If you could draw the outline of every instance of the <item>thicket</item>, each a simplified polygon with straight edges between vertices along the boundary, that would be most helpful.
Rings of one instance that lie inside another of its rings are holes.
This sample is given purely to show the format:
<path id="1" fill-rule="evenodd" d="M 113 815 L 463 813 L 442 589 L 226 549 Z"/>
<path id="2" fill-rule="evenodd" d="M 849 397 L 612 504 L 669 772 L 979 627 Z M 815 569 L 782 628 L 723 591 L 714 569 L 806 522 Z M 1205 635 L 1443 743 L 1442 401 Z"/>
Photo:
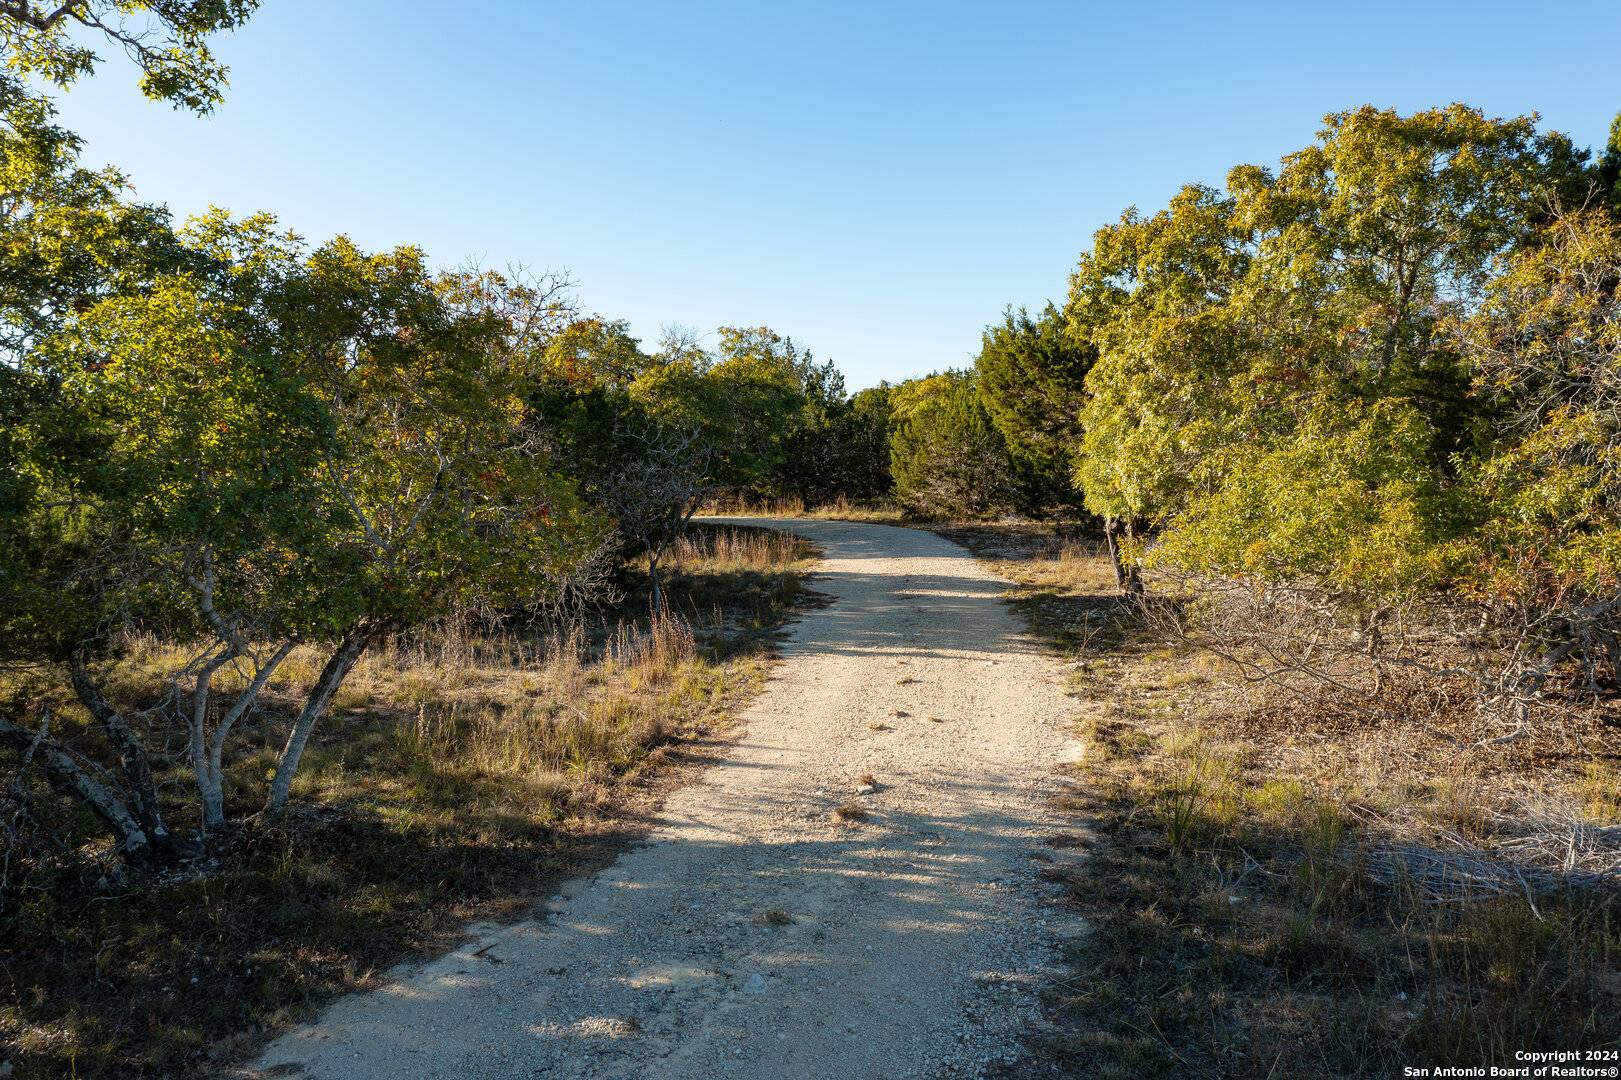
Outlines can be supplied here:
<path id="1" fill-rule="evenodd" d="M 1151 570 L 1179 600 L 1174 629 L 1197 627 L 1259 677 L 1338 679 L 1376 701 L 1378 688 L 1403 669 L 1474 684 L 1482 741 L 1517 738 L 1551 701 L 1550 688 L 1607 694 L 1621 687 L 1621 332 L 1617 323 L 1621 252 L 1613 192 L 1621 142 L 1596 159 L 1527 117 L 1496 119 L 1459 104 L 1406 116 L 1369 107 L 1328 116 L 1317 140 L 1272 168 L 1234 167 L 1222 189 L 1190 184 L 1152 216 L 1132 211 L 1099 232 L 1074 271 L 1064 319 L 1074 347 L 1093 358 L 1082 382 L 1054 407 L 1086 506 L 1122 532 L 1121 585 L 1140 588 L 1139 569 Z"/>

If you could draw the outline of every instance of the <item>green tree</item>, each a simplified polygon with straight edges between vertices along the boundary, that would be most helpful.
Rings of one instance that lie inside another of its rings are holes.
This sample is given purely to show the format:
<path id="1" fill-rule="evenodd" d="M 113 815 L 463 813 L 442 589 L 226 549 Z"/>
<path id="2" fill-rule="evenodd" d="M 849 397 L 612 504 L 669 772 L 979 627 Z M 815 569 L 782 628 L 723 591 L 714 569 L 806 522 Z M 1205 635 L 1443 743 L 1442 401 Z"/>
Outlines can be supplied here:
<path id="1" fill-rule="evenodd" d="M 1606 143 L 1595 168 L 1597 193 L 1600 204 L 1606 206 L 1613 216 L 1621 219 L 1621 112 L 1611 122 Z"/>
<path id="2" fill-rule="evenodd" d="M 896 498 L 910 511 L 924 517 L 980 518 L 1001 514 L 1012 508 L 1016 496 L 1012 463 L 1004 443 L 983 406 L 972 372 L 949 371 L 899 384 L 890 395 L 892 413 L 890 457 Z"/>
<path id="3" fill-rule="evenodd" d="M 806 405 L 806 381 L 817 377 L 813 360 L 789 340 L 765 328 L 721 328 L 719 345 L 713 357 L 681 341 L 658 357 L 662 361 L 642 375 L 631 387 L 631 394 L 660 423 L 673 430 L 696 430 L 710 453 L 712 482 L 735 492 L 754 494 L 768 489 L 786 460 L 789 436 Z"/>
<path id="4" fill-rule="evenodd" d="M 835 474 L 840 489 L 833 494 L 860 501 L 884 499 L 892 495 L 893 483 L 890 460 L 890 441 L 894 388 L 886 382 L 877 386 L 863 389 L 851 396 L 839 420 L 838 433 L 841 463 Z"/>
<path id="5" fill-rule="evenodd" d="M 85 39 L 99 39 L 129 56 L 141 70 L 141 90 L 145 95 L 199 112 L 208 112 L 221 100 L 227 69 L 214 58 L 207 44 L 210 36 L 240 26 L 258 6 L 258 0 L 58 0 L 44 5 L 34 0 L 6 0 L 0 4 L 0 49 L 4 52 L 6 68 L 24 75 L 38 75 L 62 87 L 93 71 L 100 58 Z"/>
<path id="6" fill-rule="evenodd" d="M 679 412 L 660 413 L 613 380 L 595 381 L 577 378 L 577 370 L 561 376 L 554 367 L 527 394 L 534 425 L 557 450 L 559 463 L 574 477 L 583 496 L 614 518 L 621 554 L 636 554 L 646 559 L 654 609 L 662 604 L 661 559 L 668 546 L 680 536 L 709 486 L 715 455 L 702 428 L 690 422 L 683 426 Z"/>
<path id="7" fill-rule="evenodd" d="M 1532 679 L 1543 677 L 1550 659 L 1579 658 L 1591 681 L 1621 687 L 1621 300 L 1621 224 L 1598 208 L 1568 215 L 1549 224 L 1541 242 L 1517 254 L 1488 285 L 1482 304 L 1457 328 L 1479 392 L 1493 404 L 1495 435 L 1490 452 L 1466 464 L 1459 493 L 1471 512 L 1470 529 L 1446 550 L 1450 589 L 1516 617 L 1506 628 L 1516 634 L 1534 632 Z"/>
<path id="8" fill-rule="evenodd" d="M 1096 355 L 1091 342 L 1078 342 L 1069 334 L 1065 317 L 1050 304 L 1033 319 L 1024 309 L 1008 309 L 1001 324 L 986 328 L 975 366 L 978 387 L 987 412 L 1003 437 L 1022 475 L 1020 485 L 1027 508 L 1036 511 L 1077 502 L 1079 494 L 1073 483 L 1074 453 L 1081 437 L 1080 415 L 1084 402 L 1084 379 Z"/>
<path id="9" fill-rule="evenodd" d="M 1392 430 L 1426 440 L 1421 460 L 1444 483 L 1455 459 L 1485 438 L 1491 421 L 1469 392 L 1469 368 L 1441 328 L 1478 294 L 1496 261 L 1533 237 L 1543 209 L 1570 175 L 1569 140 L 1537 132 L 1531 118 L 1496 120 L 1461 105 L 1405 116 L 1369 107 L 1328 117 L 1318 143 L 1286 158 L 1278 174 L 1251 165 L 1232 170 L 1225 193 L 1190 187 L 1152 220 L 1129 215 L 1099 238 L 1072 281 L 1070 327 L 1097 345 L 1100 358 L 1089 375 L 1079 476 L 1091 507 L 1106 516 L 1164 526 L 1202 499 L 1220 498 L 1230 476 L 1280 475 L 1266 463 L 1308 438 L 1349 446 L 1403 414 Z M 1262 497 L 1244 528 L 1257 539 L 1289 531 Z M 1237 534 L 1214 529 L 1206 534 L 1240 546 L 1209 554 L 1214 561 L 1234 559 L 1250 549 Z"/>
<path id="10" fill-rule="evenodd" d="M 1207 483 L 1214 452 L 1228 440 L 1232 408 L 1229 396 L 1243 351 L 1242 329 L 1232 317 L 1226 303 L 1248 266 L 1252 247 L 1241 224 L 1234 219 L 1232 199 L 1208 188 L 1189 186 L 1180 191 L 1166 210 L 1146 219 L 1129 209 L 1118 224 L 1100 230 L 1072 276 L 1067 316 L 1070 334 L 1098 353 L 1085 378 L 1087 397 L 1081 413 L 1081 438 L 1075 460 L 1075 477 L 1090 510 L 1102 517 L 1118 581 L 1125 591 L 1140 590 L 1140 577 L 1131 557 L 1122 555 L 1116 530 L 1123 530 L 1129 547 L 1140 531 L 1182 507 L 1190 492 Z"/>
<path id="11" fill-rule="evenodd" d="M 548 345 L 546 351 L 547 377 L 569 386 L 625 389 L 657 362 L 642 350 L 640 342 L 629 333 L 629 323 L 623 320 L 608 320 L 598 315 L 571 321 Z"/>
<path id="12" fill-rule="evenodd" d="M 325 645 L 327 661 L 289 730 L 261 812 L 274 816 L 285 805 L 306 741 L 363 650 L 385 634 L 470 607 L 500 608 L 541 597 L 595 542 L 601 526 L 580 508 L 567 479 L 529 434 L 521 395 L 563 313 L 554 290 L 485 274 L 431 275 L 413 248 L 369 256 L 342 239 L 309 253 L 262 217 L 238 223 L 216 215 L 199 223 L 188 243 L 215 272 L 165 275 L 142 292 L 105 298 L 78 313 L 31 355 L 61 386 L 57 409 L 81 424 L 95 455 L 31 459 L 43 493 L 27 515 L 57 538 L 24 570 L 35 587 L 21 599 L 68 607 L 73 617 L 9 621 L 6 654 L 41 665 L 66 663 L 76 694 L 123 764 L 120 789 L 100 785 L 51 739 L 44 760 L 51 777 L 92 804 L 132 863 L 183 853 L 160 818 L 147 747 L 99 687 L 98 670 L 122 642 L 117 628 L 133 620 L 200 647 L 169 674 L 170 694 L 156 712 L 186 734 L 206 835 L 226 825 L 221 776 L 232 728 L 296 643 Z M 247 673 L 248 686 L 223 708 L 212 708 L 211 680 L 227 665 Z M 0 737 L 18 749 L 45 738 L 7 721 Z"/>

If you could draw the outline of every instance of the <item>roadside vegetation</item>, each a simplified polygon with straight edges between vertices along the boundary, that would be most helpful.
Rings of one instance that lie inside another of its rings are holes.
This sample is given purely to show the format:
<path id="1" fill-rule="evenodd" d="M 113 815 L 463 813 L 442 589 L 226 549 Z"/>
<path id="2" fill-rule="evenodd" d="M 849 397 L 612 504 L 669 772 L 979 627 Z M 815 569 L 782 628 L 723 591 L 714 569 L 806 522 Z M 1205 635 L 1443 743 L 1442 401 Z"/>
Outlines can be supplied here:
<path id="1" fill-rule="evenodd" d="M 1035 454 L 1054 431 L 1085 516 L 1067 528 L 974 526 L 950 532 L 1001 563 L 1033 628 L 1073 661 L 1089 747 L 1072 799 L 1082 860 L 1055 859 L 1053 871 L 1094 927 L 1053 995 L 1043 1058 L 1057 1073 L 1384 1076 L 1408 1066 L 1511 1065 L 1518 1050 L 1621 1049 L 1621 547 L 1621 292 L 1621 119 L 1597 155 L 1525 117 L 1496 119 L 1459 104 L 1407 116 L 1367 107 L 1327 116 L 1316 141 L 1271 167 L 1237 165 L 1222 189 L 1190 184 L 1159 212 L 1128 211 L 1080 256 L 1065 306 L 990 329 L 974 375 L 1006 454 Z M 1001 461 L 963 476 L 1005 476 Z"/>
<path id="2" fill-rule="evenodd" d="M 730 719 L 761 685 L 774 633 L 802 599 L 810 552 L 800 540 L 763 530 L 702 528 L 684 537 L 670 554 L 667 613 L 648 617 L 646 580 L 628 566 L 615 575 L 626 591 L 621 602 L 558 625 L 447 623 L 386 639 L 359 661 L 307 751 L 288 814 L 273 826 L 234 831 L 203 860 L 155 877 L 120 875 L 115 864 L 85 860 L 98 839 L 94 818 L 63 816 L 34 798 L 33 813 L 64 825 L 37 851 L 13 851 L 5 903 L 0 908 L 0 1034 L 17 1077 L 211 1075 L 268 1034 L 341 992 L 371 986 L 396 961 L 432 955 L 454 944 L 467 921 L 519 918 L 558 881 L 601 865 L 638 833 L 659 792 L 726 740 Z M 278 732 L 321 672 L 321 654 L 309 649 L 291 654 L 265 690 L 263 706 L 238 735 L 245 748 L 224 780 L 228 811 L 252 801 L 279 748 Z M 118 706 L 160 695 L 175 645 L 137 635 L 109 676 L 110 696 Z M 155 777 L 172 819 L 185 820 L 197 807 L 182 769 Z M 60 693 L 47 684 L 16 675 L 0 686 L 5 708 Z"/>
<path id="3" fill-rule="evenodd" d="M 1621 803 L 1621 747 L 1613 736 L 1621 711 L 1614 703 L 1587 706 L 1498 752 L 1459 754 L 1456 743 L 1468 736 L 1467 689 L 1411 683 L 1388 691 L 1389 714 L 1369 717 L 1327 686 L 1296 693 L 1269 681 L 1249 681 L 1243 666 L 1187 641 L 1171 640 L 1135 600 L 1120 596 L 1103 539 L 1039 526 L 962 525 L 939 530 L 973 549 L 1014 583 L 1010 595 L 1042 640 L 1068 660 L 1086 749 L 1064 801 L 1074 829 L 1056 837 L 1050 872 L 1089 928 L 1068 950 L 1069 973 L 1047 987 L 1047 1021 L 1030 1040 L 1034 1060 L 1053 1075 L 1383 1077 L 1410 1065 L 1503 1063 L 1517 1051 L 1621 1046 Z"/>

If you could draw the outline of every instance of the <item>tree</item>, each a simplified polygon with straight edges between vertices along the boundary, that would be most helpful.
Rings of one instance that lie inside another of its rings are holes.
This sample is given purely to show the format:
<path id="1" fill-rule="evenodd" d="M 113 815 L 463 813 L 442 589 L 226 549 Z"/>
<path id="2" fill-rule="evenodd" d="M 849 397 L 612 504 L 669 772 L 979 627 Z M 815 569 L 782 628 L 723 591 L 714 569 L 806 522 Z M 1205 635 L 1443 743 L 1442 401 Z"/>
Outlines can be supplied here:
<path id="1" fill-rule="evenodd" d="M 1421 460 L 1444 483 L 1457 455 L 1477 447 L 1491 423 L 1469 391 L 1468 367 L 1441 328 L 1478 294 L 1495 261 L 1534 234 L 1541 210 L 1569 178 L 1572 159 L 1568 139 L 1538 133 L 1531 118 L 1492 119 L 1462 105 L 1405 116 L 1369 107 L 1328 117 L 1318 143 L 1286 158 L 1278 174 L 1249 165 L 1232 170 L 1225 193 L 1189 187 L 1152 220 L 1131 216 L 1104 232 L 1073 278 L 1069 313 L 1072 330 L 1096 343 L 1100 356 L 1089 376 L 1079 477 L 1094 511 L 1159 528 L 1187 512 L 1200 519 L 1199 501 L 1221 498 L 1230 477 L 1284 476 L 1274 465 L 1306 438 L 1356 445 L 1374 429 L 1425 439 Z M 1263 497 L 1243 529 L 1261 542 L 1290 532 Z M 1204 534 L 1236 547 L 1210 557 L 1217 562 L 1257 555 L 1239 534 L 1213 529 Z"/>
<path id="2" fill-rule="evenodd" d="M 4 50 L 7 68 L 25 75 L 36 74 L 62 87 L 93 70 L 100 57 L 82 39 L 95 36 L 125 52 L 142 71 L 141 88 L 146 95 L 204 114 L 221 100 L 227 69 L 214 58 L 206 42 L 211 35 L 240 26 L 257 8 L 259 0 L 58 0 L 43 5 L 35 0 L 0 0 L 0 47 Z"/>
<path id="3" fill-rule="evenodd" d="M 653 612 L 663 612 L 664 604 L 660 563 L 665 551 L 683 535 L 706 490 L 709 452 L 697 430 L 680 430 L 644 422 L 635 430 L 622 431 L 618 436 L 629 450 L 617 466 L 593 485 L 594 492 L 613 516 L 626 543 L 639 547 L 647 562 Z"/>
<path id="4" fill-rule="evenodd" d="M 891 462 L 897 499 L 911 512 L 928 517 L 988 517 L 1008 511 L 1015 497 L 1012 465 L 1005 446 L 982 405 L 972 373 L 952 371 L 902 383 L 892 393 Z"/>
<path id="5" fill-rule="evenodd" d="M 1467 468 L 1459 492 L 1477 516 L 1470 530 L 1446 551 L 1452 591 L 1489 606 L 1495 631 L 1528 660 L 1516 701 L 1532 698 L 1552 665 L 1568 658 L 1579 662 L 1590 685 L 1621 689 L 1621 298 L 1621 224 L 1597 208 L 1567 215 L 1550 223 L 1539 243 L 1517 254 L 1489 284 L 1482 304 L 1458 329 L 1479 392 L 1492 402 L 1497 432 L 1491 452 Z"/>
<path id="6" fill-rule="evenodd" d="M 117 475 L 105 467 L 105 446 L 94 432 L 94 416 L 64 391 L 64 375 L 43 348 L 83 311 L 146 290 L 158 275 L 181 268 L 188 259 L 163 210 L 124 202 L 125 179 L 114 170 L 90 171 L 77 165 L 78 139 L 54 123 L 51 105 L 10 76 L 0 77 L 0 246 L 7 254 L 0 264 L 0 430 L 0 665 L 73 664 L 75 685 L 86 687 L 74 642 L 93 635 L 100 617 L 99 589 L 114 568 L 129 569 L 127 536 L 98 534 L 89 519 L 97 502 L 118 492 Z M 170 857 L 184 845 L 164 826 L 155 787 L 134 727 L 111 710 L 97 710 L 91 716 L 120 762 L 117 778 L 92 776 L 58 745 L 43 738 L 52 718 L 44 713 L 39 732 L 26 732 L 8 721 L 0 725 L 0 738 L 37 763 L 56 783 L 71 788 L 120 836 L 131 861 Z"/>
<path id="7" fill-rule="evenodd" d="M 334 650 L 291 732 L 264 806 L 270 816 L 281 811 L 310 731 L 353 664 L 370 644 L 391 631 L 470 607 L 494 608 L 534 601 L 595 546 L 603 525 L 579 504 L 571 482 L 527 428 L 523 397 L 547 340 L 569 316 L 556 280 L 521 283 L 490 272 L 428 276 L 418 250 L 406 248 L 368 257 L 342 238 L 311 254 L 284 292 L 292 355 L 303 380 L 318 391 L 331 418 L 332 434 L 322 473 L 330 499 L 340 508 L 324 545 L 356 570 L 331 582 L 319 598 L 323 629 Z"/>
<path id="8" fill-rule="evenodd" d="M 1621 220 L 1621 114 L 1617 114 L 1611 123 L 1605 147 L 1595 167 L 1597 202 L 1608 209 L 1613 216 Z"/>
<path id="9" fill-rule="evenodd" d="M 634 552 L 646 559 L 655 611 L 664 603 L 659 563 L 666 549 L 683 533 L 707 488 L 714 452 L 700 427 L 681 427 L 658 416 L 612 377 L 561 375 L 554 368 L 530 388 L 527 398 L 534 426 L 556 449 L 558 461 L 575 479 L 582 496 L 614 518 L 621 553 Z"/>
<path id="10" fill-rule="evenodd" d="M 1562 136 L 1539 134 L 1531 118 L 1495 119 L 1458 105 L 1405 117 L 1370 108 L 1329 116 L 1319 142 L 1286 158 L 1277 174 L 1248 165 L 1232 171 L 1225 192 L 1188 188 L 1164 213 L 1104 230 L 1073 281 L 1070 325 L 1098 345 L 1100 359 L 1089 374 L 1080 472 L 1090 505 L 1106 513 L 1138 513 L 1157 531 L 1152 548 L 1130 551 L 1171 576 L 1188 575 L 1219 616 L 1212 624 L 1259 677 L 1320 677 L 1347 691 L 1360 669 L 1370 699 L 1390 668 L 1412 667 L 1475 681 L 1486 742 L 1523 734 L 1555 665 L 1579 660 L 1595 686 L 1615 640 L 1614 478 L 1606 472 L 1610 317 L 1606 305 L 1616 279 L 1604 213 L 1548 221 L 1579 157 Z M 1404 646 L 1417 626 L 1446 658 L 1432 663 Z"/>
<path id="11" fill-rule="evenodd" d="M 1133 551 L 1123 554 L 1117 532 L 1123 531 L 1128 549 L 1146 527 L 1172 514 L 1206 480 L 1217 449 L 1228 440 L 1231 407 L 1228 398 L 1242 350 L 1240 332 L 1224 303 L 1248 265 L 1251 246 L 1234 216 L 1232 200 L 1206 187 L 1186 186 L 1167 209 L 1146 220 L 1130 209 L 1116 225 L 1100 230 L 1072 276 L 1067 318 L 1070 335 L 1098 353 L 1085 378 L 1087 397 L 1080 416 L 1082 434 L 1075 460 L 1075 476 L 1088 508 L 1102 517 L 1118 584 L 1125 592 L 1139 592 L 1142 584 Z"/>
<path id="12" fill-rule="evenodd" d="M 839 422 L 837 435 L 841 462 L 836 471 L 840 493 L 856 500 L 873 500 L 887 498 L 893 490 L 890 456 L 893 387 L 885 382 L 877 386 L 860 390 L 850 397 Z"/>
<path id="13" fill-rule="evenodd" d="M 570 386 L 625 389 L 657 362 L 643 351 L 639 341 L 630 335 L 628 323 L 623 320 L 607 320 L 599 315 L 572 321 L 546 347 L 548 376 Z"/>
<path id="14" fill-rule="evenodd" d="M 986 410 L 1024 474 L 1020 485 L 1027 507 L 1036 510 L 1077 501 L 1079 493 L 1073 485 L 1074 457 L 1080 438 L 1085 376 L 1096 356 L 1095 347 L 1089 342 L 1077 342 L 1069 333 L 1064 316 L 1050 304 L 1033 319 L 1024 309 L 1007 309 L 1001 324 L 986 328 L 975 366 L 978 387 Z"/>
<path id="15" fill-rule="evenodd" d="M 221 775 L 232 727 L 251 707 L 278 665 L 300 642 L 327 646 L 326 663 L 289 729 L 261 813 L 272 817 L 283 809 L 310 735 L 356 660 L 382 635 L 473 605 L 500 606 L 534 600 L 592 544 L 601 527 L 578 506 L 570 484 L 526 431 L 520 393 L 545 340 L 567 314 L 554 289 L 486 274 L 430 275 L 413 249 L 368 256 L 341 239 L 309 253 L 262 218 L 236 223 L 217 215 L 201 223 L 189 241 L 218 268 L 210 278 L 185 273 L 160 279 L 144 293 L 101 300 L 73 319 L 40 350 L 65 389 L 61 399 L 75 417 L 88 418 L 102 464 L 95 484 L 84 483 L 84 459 L 63 459 L 41 473 L 48 493 L 35 516 L 71 514 L 49 563 L 28 568 L 30 581 L 72 588 L 74 619 L 56 620 L 51 637 L 12 633 L 8 652 L 40 664 L 67 663 L 74 691 L 124 763 L 121 791 L 106 791 L 53 739 L 43 759 L 57 781 L 91 802 L 132 864 L 185 853 L 160 820 L 147 747 L 98 684 L 97 667 L 119 647 L 118 626 L 135 620 L 199 647 L 168 674 L 169 692 L 151 714 L 185 731 L 206 837 L 226 826 Z M 227 666 L 241 673 L 244 687 L 222 711 L 212 707 L 212 679 Z M 40 737 L 8 723 L 0 734 L 15 747 Z M 66 597 L 36 587 L 37 602 L 61 604 Z"/>
<path id="16" fill-rule="evenodd" d="M 659 362 L 631 385 L 631 395 L 656 422 L 674 431 L 696 431 L 710 454 L 712 482 L 737 492 L 756 493 L 767 488 L 784 463 L 788 439 L 806 402 L 805 383 L 812 376 L 812 361 L 790 341 L 764 328 L 744 330 L 721 328 L 721 344 L 713 358 L 684 340 L 661 352 Z"/>

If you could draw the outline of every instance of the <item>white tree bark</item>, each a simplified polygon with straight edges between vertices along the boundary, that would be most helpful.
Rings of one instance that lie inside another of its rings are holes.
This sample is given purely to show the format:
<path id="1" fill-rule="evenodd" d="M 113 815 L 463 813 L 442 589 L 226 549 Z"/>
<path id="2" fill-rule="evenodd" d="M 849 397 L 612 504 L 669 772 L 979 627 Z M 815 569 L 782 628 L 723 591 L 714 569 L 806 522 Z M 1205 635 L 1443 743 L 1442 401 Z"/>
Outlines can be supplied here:
<path id="1" fill-rule="evenodd" d="M 284 809 L 306 745 L 317 722 L 327 709 L 334 694 L 370 643 L 386 630 L 386 626 L 363 624 L 350 630 L 329 658 L 294 724 L 279 760 L 261 816 L 265 820 L 276 818 Z"/>

